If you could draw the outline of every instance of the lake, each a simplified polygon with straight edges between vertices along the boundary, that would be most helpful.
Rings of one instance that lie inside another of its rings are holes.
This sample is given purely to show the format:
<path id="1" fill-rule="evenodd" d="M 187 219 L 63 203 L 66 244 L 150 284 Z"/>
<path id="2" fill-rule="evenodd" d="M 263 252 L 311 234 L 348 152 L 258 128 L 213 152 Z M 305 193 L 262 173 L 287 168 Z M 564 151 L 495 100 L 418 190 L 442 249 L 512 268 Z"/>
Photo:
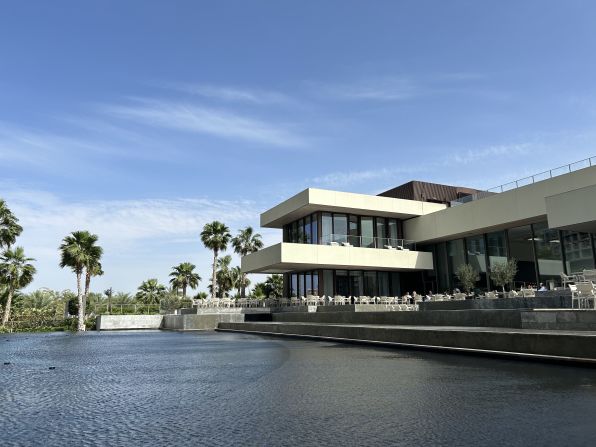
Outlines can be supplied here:
<path id="1" fill-rule="evenodd" d="M 492 445 L 596 446 L 596 373 L 594 369 L 449 354 L 392 349 L 213 332 L 193 333 L 150 331 L 26 334 L 0 334 L 0 446 L 110 446 L 165 445 L 169 446 L 290 445 L 398 445 L 467 446 Z"/>

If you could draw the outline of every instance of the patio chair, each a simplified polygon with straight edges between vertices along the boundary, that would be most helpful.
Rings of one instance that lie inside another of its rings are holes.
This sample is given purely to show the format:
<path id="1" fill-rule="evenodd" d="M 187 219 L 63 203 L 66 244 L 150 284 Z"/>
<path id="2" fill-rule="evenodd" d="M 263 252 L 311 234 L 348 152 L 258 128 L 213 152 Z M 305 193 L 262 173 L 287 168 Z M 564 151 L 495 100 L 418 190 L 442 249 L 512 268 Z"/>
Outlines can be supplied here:
<path id="1" fill-rule="evenodd" d="M 562 285 L 564 288 L 568 285 L 566 284 L 575 283 L 576 279 L 576 277 L 571 275 L 566 275 L 566 274 L 561 272 L 560 274 Z"/>
<path id="2" fill-rule="evenodd" d="M 572 308 L 574 308 L 574 303 L 576 300 L 578 304 L 578 308 L 595 308 L 595 289 L 594 285 L 590 280 L 585 282 L 578 282 L 575 286 L 575 290 L 572 289 Z M 592 304 L 593 305 L 589 306 L 589 300 L 592 300 Z"/>

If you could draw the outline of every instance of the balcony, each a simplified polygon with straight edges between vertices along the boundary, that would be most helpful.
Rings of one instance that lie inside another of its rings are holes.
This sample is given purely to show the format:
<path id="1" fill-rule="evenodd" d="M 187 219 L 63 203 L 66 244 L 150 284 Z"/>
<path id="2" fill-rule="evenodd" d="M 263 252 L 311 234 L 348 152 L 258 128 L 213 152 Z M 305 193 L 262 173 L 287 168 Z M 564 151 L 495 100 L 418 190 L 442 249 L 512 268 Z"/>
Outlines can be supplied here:
<path id="1" fill-rule="evenodd" d="M 331 235 L 328 241 L 323 241 L 319 244 L 280 243 L 243 257 L 241 261 L 242 271 L 248 273 L 283 273 L 293 271 L 321 269 L 347 269 L 409 271 L 429 270 L 433 268 L 432 254 L 427 252 L 418 252 L 411 248 L 413 244 L 408 241 L 385 238 L 371 238 L 341 235 Z"/>

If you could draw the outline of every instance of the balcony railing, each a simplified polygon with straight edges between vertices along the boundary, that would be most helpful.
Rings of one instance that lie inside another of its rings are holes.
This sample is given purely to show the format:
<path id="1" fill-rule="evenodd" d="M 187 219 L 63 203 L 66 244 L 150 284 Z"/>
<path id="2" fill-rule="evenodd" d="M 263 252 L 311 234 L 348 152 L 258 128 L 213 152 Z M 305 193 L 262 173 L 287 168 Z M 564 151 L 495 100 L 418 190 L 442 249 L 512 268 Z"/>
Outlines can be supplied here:
<path id="1" fill-rule="evenodd" d="M 351 246 L 358 247 L 383 249 L 406 250 L 415 250 L 416 246 L 414 241 L 410 240 L 390 238 L 385 238 L 362 236 L 356 236 L 341 234 L 332 234 L 322 236 L 320 242 L 321 245 L 345 246 L 347 247 Z"/>
<path id="2" fill-rule="evenodd" d="M 488 197 L 500 193 L 538 182 L 544 180 L 555 177 L 589 167 L 596 166 L 596 156 L 595 156 L 552 169 L 507 183 L 457 199 L 450 202 L 451 206 L 456 206 Z"/>

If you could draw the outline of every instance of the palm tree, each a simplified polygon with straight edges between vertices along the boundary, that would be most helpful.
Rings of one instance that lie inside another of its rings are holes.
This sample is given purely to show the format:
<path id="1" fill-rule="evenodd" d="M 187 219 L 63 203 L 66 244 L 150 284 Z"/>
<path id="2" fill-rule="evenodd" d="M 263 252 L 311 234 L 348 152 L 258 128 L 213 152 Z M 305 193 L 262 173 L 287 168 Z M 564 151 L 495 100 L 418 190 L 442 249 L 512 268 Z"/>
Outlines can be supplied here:
<path id="1" fill-rule="evenodd" d="M 16 239 L 21 233 L 23 229 L 18 223 L 18 220 L 7 206 L 4 200 L 0 198 L 0 248 L 10 248 L 11 245 L 15 243 Z"/>
<path id="2" fill-rule="evenodd" d="M 193 263 L 185 262 L 173 267 L 173 271 L 170 274 L 170 283 L 176 288 L 176 292 L 181 286 L 183 299 L 187 298 L 186 297 L 186 291 L 189 286 L 193 289 L 197 287 L 199 282 L 202 280 L 198 273 L 193 272 L 196 267 Z"/>
<path id="3" fill-rule="evenodd" d="M 264 246 L 260 234 L 254 232 L 253 227 L 249 226 L 243 230 L 239 230 L 237 235 L 232 240 L 232 244 L 235 252 L 241 256 L 245 256 L 259 250 Z M 244 281 L 241 287 L 240 297 L 244 298 L 247 284 L 243 284 L 247 282 L 246 273 L 242 273 Z"/>
<path id="4" fill-rule="evenodd" d="M 167 290 L 165 286 L 159 283 L 156 278 L 152 278 L 145 281 L 138 287 L 138 291 L 135 296 L 136 299 L 142 303 L 147 304 L 158 304 L 161 298 L 165 295 Z"/>
<path id="5" fill-rule="evenodd" d="M 274 274 L 275 275 L 268 276 L 264 284 L 265 289 L 267 297 L 281 297 L 283 294 L 283 279 L 282 275 L 278 275 Z"/>
<path id="6" fill-rule="evenodd" d="M 215 298 L 217 290 L 216 289 L 216 270 L 218 255 L 220 251 L 224 251 L 226 250 L 231 238 L 230 230 L 226 225 L 218 221 L 214 221 L 205 225 L 200 235 L 202 241 L 205 247 L 213 251 L 212 278 L 212 298 Z"/>
<path id="7" fill-rule="evenodd" d="M 217 260 L 216 283 L 217 290 L 222 298 L 225 297 L 228 292 L 234 288 L 234 282 L 232 270 L 231 271 L 230 266 L 232 259 L 231 255 L 227 255 Z"/>
<path id="8" fill-rule="evenodd" d="M 77 331 L 85 331 L 85 296 L 82 291 L 81 280 L 84 270 L 87 269 L 86 278 L 85 291 L 88 292 L 88 282 L 87 277 L 90 278 L 99 266 L 100 271 L 101 267 L 99 260 L 103 251 L 101 247 L 94 245 L 97 241 L 98 237 L 86 231 L 75 231 L 64 238 L 62 243 L 59 248 L 61 252 L 60 268 L 70 267 L 75 272 L 77 280 L 78 316 Z"/>
<path id="9" fill-rule="evenodd" d="M 15 292 L 31 283 L 36 272 L 35 267 L 29 262 L 35 259 L 26 258 L 23 247 L 17 247 L 13 250 L 7 249 L 0 258 L 0 280 L 7 288 L 8 293 L 2 321 L 3 327 L 7 322 L 10 315 L 12 300 Z"/>

